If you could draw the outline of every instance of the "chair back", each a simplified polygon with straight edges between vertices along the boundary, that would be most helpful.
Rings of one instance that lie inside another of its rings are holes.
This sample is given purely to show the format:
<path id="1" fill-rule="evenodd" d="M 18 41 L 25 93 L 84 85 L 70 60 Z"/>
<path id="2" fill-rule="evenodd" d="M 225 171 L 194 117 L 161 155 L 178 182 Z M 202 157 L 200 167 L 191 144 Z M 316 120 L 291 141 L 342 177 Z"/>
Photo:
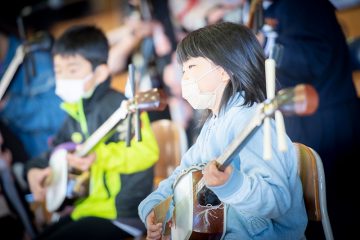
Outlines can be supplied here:
<path id="1" fill-rule="evenodd" d="M 325 176 L 322 161 L 320 157 L 315 150 L 303 144 L 299 143 L 294 143 L 298 156 L 298 172 L 301 179 L 303 189 L 304 199 L 306 209 L 309 221 L 321 221 L 326 239 L 328 240 L 332 240 L 333 236 L 327 209 Z"/>
<path id="2" fill-rule="evenodd" d="M 304 199 L 309 221 L 321 221 L 320 201 L 319 197 L 318 174 L 316 160 L 314 155 L 311 149 L 303 144 L 295 143 L 297 150 L 298 157 L 299 173 L 303 187 Z"/>
<path id="3" fill-rule="evenodd" d="M 160 152 L 160 156 L 158 161 L 155 166 L 155 172 L 154 187 L 156 188 L 160 181 L 168 177 L 172 172 L 180 163 L 181 158 L 188 148 L 188 145 L 185 131 L 183 127 L 176 123 L 168 119 L 160 119 L 162 120 L 157 120 L 151 123 L 151 125 L 158 143 Z"/>

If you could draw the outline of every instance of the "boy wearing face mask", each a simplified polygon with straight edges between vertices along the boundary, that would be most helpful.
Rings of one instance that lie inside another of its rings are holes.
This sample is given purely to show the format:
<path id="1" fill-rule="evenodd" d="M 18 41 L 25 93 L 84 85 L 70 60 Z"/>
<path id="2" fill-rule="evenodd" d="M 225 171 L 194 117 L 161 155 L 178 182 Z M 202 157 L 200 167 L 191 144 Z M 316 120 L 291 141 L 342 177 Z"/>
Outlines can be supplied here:
<path id="1" fill-rule="evenodd" d="M 39 235 L 37 239 L 121 239 L 131 236 L 114 225 L 111 220 L 118 219 L 127 219 L 138 220 L 137 209 L 139 202 L 149 194 L 152 188 L 153 178 L 153 166 L 159 155 L 158 147 L 146 113 L 141 113 L 142 130 L 142 142 L 132 141 L 128 148 L 117 132 L 109 140 L 96 146 L 92 153 L 84 157 L 79 157 L 72 153 L 68 152 L 66 158 L 70 167 L 82 171 L 90 170 L 90 185 L 89 194 L 84 200 L 76 202 L 71 215 L 62 218 Z M 110 76 L 107 64 L 109 45 L 103 32 L 94 26 L 76 26 L 67 30 L 55 43 L 53 49 L 53 55 L 56 80 L 56 94 L 64 100 L 61 106 L 69 115 L 61 129 L 52 141 L 54 146 L 67 142 L 82 143 L 103 124 L 125 99 L 124 95 L 110 88 Z M 47 164 L 51 152 L 46 152 L 40 157 L 30 161 L 27 167 L 27 176 L 30 188 L 36 201 L 43 201 L 47 190 L 42 184 L 45 178 L 52 173 Z"/>

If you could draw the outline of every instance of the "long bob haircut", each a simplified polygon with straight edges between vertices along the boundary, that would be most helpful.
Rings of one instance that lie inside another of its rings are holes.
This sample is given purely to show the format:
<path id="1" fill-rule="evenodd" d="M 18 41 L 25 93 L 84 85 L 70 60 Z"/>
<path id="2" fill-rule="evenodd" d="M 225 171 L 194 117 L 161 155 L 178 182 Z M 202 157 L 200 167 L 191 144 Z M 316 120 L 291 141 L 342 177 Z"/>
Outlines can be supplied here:
<path id="1" fill-rule="evenodd" d="M 264 101 L 266 97 L 266 92 L 265 71 L 264 66 L 265 58 L 263 50 L 256 37 L 251 30 L 244 26 L 238 24 L 226 22 L 216 24 L 207 26 L 194 31 L 190 33 L 178 44 L 176 52 L 178 62 L 182 64 L 191 58 L 202 57 L 211 60 L 214 64 L 222 67 L 231 78 L 224 91 L 220 106 L 220 110 L 225 107 L 232 96 L 237 92 L 242 92 L 244 99 L 243 105 L 249 106 Z M 205 121 L 212 113 L 209 109 L 204 115 L 201 122 Z"/>

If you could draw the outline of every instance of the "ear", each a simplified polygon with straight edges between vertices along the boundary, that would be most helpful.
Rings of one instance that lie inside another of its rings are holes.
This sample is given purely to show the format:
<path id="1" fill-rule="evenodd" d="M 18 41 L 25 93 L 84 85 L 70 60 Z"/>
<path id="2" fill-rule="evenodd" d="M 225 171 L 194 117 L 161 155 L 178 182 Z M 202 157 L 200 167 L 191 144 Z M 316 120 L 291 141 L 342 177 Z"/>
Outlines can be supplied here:
<path id="1" fill-rule="evenodd" d="M 107 65 L 108 64 L 101 64 L 96 67 L 94 73 L 94 77 L 97 84 L 100 84 L 106 80 L 110 75 L 110 71 Z"/>
<path id="2" fill-rule="evenodd" d="M 222 68 L 220 70 L 221 77 L 221 81 L 227 83 L 229 80 L 230 82 L 230 77 L 228 73 Z"/>

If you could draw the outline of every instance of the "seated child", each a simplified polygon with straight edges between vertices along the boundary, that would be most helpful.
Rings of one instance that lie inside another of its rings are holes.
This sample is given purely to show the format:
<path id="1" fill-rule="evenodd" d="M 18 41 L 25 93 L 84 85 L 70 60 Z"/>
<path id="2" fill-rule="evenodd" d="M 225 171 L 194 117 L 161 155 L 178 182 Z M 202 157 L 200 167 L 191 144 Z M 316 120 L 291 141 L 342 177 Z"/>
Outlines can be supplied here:
<path id="1" fill-rule="evenodd" d="M 119 133 L 114 134 L 107 142 L 97 145 L 91 153 L 84 157 L 79 157 L 69 151 L 66 156 L 69 166 L 82 171 L 90 170 L 90 187 L 89 194 L 86 198 L 76 202 L 71 215 L 62 218 L 39 235 L 37 239 L 121 239 L 131 236 L 112 223 L 113 219 L 124 218 L 137 219 L 137 207 L 140 201 L 146 197 L 152 189 L 153 177 L 153 166 L 159 156 L 159 150 L 148 119 L 147 112 L 142 112 L 141 117 L 142 142 L 132 141 L 128 148 Z M 76 26 L 69 29 L 61 36 L 56 41 L 53 48 L 53 55 L 56 79 L 56 92 L 64 101 L 62 107 L 69 115 L 60 131 L 56 135 L 53 141 L 54 146 L 67 142 L 83 143 L 120 105 L 126 99 L 124 95 L 110 88 L 110 76 L 107 64 L 109 46 L 104 33 L 99 29 L 93 26 Z M 46 189 L 43 184 L 44 179 L 52 173 L 48 165 L 50 152 L 47 152 L 27 164 L 27 177 L 31 190 L 36 200 L 44 200 Z"/>

